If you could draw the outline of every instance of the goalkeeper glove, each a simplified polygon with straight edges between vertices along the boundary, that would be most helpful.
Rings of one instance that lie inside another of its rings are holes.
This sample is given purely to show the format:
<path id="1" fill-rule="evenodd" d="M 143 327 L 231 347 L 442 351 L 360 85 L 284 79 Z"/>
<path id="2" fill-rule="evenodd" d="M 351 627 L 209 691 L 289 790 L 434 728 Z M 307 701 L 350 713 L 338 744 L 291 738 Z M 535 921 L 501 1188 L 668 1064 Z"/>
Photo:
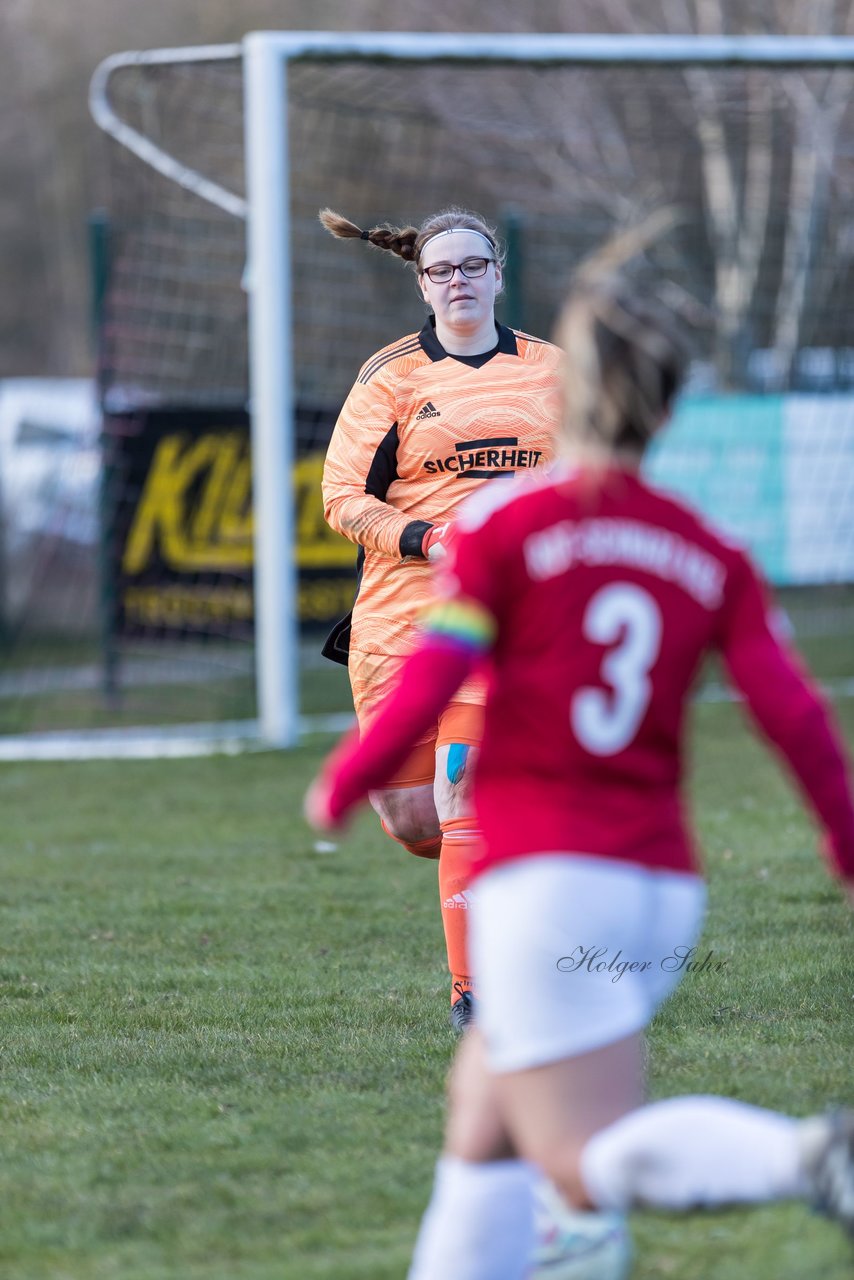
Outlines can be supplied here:
<path id="1" fill-rule="evenodd" d="M 431 561 L 439 560 L 446 555 L 447 550 L 444 544 L 451 527 L 449 523 L 439 525 L 433 525 L 426 532 L 422 540 L 421 549 L 422 556 Z"/>

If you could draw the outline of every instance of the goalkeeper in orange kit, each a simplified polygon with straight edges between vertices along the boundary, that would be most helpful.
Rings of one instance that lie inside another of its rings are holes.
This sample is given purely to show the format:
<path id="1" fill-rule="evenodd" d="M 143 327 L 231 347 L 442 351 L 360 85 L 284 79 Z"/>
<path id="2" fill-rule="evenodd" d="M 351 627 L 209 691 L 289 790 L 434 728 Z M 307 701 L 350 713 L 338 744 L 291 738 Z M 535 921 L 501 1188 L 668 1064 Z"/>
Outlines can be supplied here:
<path id="1" fill-rule="evenodd" d="M 451 208 L 428 218 L 419 228 L 378 226 L 365 230 L 330 210 L 321 211 L 321 222 L 335 237 L 362 239 L 410 264 L 430 313 L 423 327 L 377 352 L 364 363 L 337 422 L 326 459 L 323 481 L 324 511 L 330 525 L 359 546 L 359 585 L 353 612 L 334 629 L 323 652 L 348 665 L 359 727 L 368 724 L 395 684 L 402 661 L 416 647 L 417 619 L 430 597 L 430 561 L 442 555 L 443 538 L 462 500 L 487 481 L 541 467 L 552 455 L 559 400 L 559 355 L 551 344 L 496 323 L 494 305 L 502 286 L 502 255 L 495 232 L 479 215 Z M 438 860 L 439 893 L 451 980 L 451 1022 L 461 1030 L 474 1014 L 471 972 L 466 947 L 469 867 L 480 837 L 472 812 L 470 778 L 481 733 L 485 685 L 477 677 L 464 683 L 392 780 L 370 798 L 386 832 L 415 855 Z"/>

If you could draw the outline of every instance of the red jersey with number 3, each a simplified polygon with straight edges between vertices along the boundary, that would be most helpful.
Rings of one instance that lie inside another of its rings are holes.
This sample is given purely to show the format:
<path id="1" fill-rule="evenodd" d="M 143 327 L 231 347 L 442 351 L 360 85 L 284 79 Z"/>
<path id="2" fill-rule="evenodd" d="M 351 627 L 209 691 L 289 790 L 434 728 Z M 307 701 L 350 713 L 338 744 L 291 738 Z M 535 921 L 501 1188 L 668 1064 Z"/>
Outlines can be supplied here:
<path id="1" fill-rule="evenodd" d="M 826 713 L 797 660 L 771 625 L 764 590 L 747 556 L 681 503 L 647 486 L 637 475 L 616 469 L 601 474 L 565 469 L 526 485 L 502 481 L 469 502 L 459 517 L 459 534 L 439 575 L 439 596 L 483 618 L 495 637 L 490 653 L 492 675 L 475 796 L 486 851 L 477 869 L 528 853 L 572 850 L 687 871 L 697 866 L 679 792 L 683 765 L 683 723 L 692 686 L 707 650 L 718 650 L 760 725 L 792 760 L 812 747 L 813 715 Z"/>

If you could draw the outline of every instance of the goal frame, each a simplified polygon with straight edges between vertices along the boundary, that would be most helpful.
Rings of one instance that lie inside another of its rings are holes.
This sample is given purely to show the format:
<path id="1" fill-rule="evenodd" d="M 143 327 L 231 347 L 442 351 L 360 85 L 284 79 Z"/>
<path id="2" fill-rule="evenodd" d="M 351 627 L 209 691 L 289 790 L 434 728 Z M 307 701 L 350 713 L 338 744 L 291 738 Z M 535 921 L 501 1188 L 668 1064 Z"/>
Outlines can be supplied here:
<path id="1" fill-rule="evenodd" d="M 295 540 L 293 495 L 281 479 L 293 473 L 295 418 L 289 156 L 286 111 L 289 66 L 295 61 L 394 60 L 409 62 L 569 65 L 626 65 L 828 67 L 854 63 L 854 37 L 744 36 L 739 37 L 528 34 L 439 34 L 392 32 L 256 31 L 237 44 L 113 55 L 97 67 L 90 90 L 90 108 L 99 126 L 161 173 L 246 221 L 247 271 L 254 524 L 255 630 L 258 736 L 262 745 L 282 749 L 297 744 L 302 729 L 298 700 L 299 631 L 297 613 L 297 571 L 291 550 Z M 118 68 L 141 63 L 211 61 L 242 57 L 244 73 L 244 150 L 246 201 L 182 165 L 123 122 L 110 110 L 108 78 Z"/>

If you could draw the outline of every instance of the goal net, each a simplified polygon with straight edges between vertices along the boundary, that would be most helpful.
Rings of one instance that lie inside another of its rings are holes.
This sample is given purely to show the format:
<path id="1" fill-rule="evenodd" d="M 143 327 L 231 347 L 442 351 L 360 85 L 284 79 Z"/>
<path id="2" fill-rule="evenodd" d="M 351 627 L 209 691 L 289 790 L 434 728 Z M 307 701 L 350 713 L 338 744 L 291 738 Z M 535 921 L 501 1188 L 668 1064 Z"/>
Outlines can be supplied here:
<path id="1" fill-rule="evenodd" d="M 363 361 L 383 344 L 421 327 L 425 314 L 413 277 L 398 260 L 327 236 L 316 217 L 328 205 L 360 224 L 415 222 L 452 203 L 474 208 L 497 226 L 508 253 L 502 321 L 547 337 L 574 265 L 609 233 L 666 204 L 679 209 L 680 223 L 650 254 L 648 265 L 664 272 L 693 339 L 694 361 L 674 427 L 649 462 L 654 478 L 691 498 L 749 545 L 779 589 L 807 644 L 823 647 L 831 676 L 850 677 L 854 610 L 854 226 L 854 110 L 851 42 L 598 37 L 354 36 L 283 33 L 248 37 L 243 46 L 119 56 L 98 69 L 92 110 L 104 131 L 98 384 L 104 416 L 101 533 L 91 557 L 100 605 L 89 660 L 101 672 L 100 689 L 7 699 L 5 729 L 225 721 L 223 733 L 281 743 L 349 708 L 346 672 L 315 659 L 325 629 L 349 609 L 355 585 L 355 548 L 328 532 L 318 492 L 323 455 L 338 410 Z M 26 644 L 27 618 L 10 621 L 5 635 Z M 47 646 L 54 668 L 64 666 L 60 646 Z"/>

